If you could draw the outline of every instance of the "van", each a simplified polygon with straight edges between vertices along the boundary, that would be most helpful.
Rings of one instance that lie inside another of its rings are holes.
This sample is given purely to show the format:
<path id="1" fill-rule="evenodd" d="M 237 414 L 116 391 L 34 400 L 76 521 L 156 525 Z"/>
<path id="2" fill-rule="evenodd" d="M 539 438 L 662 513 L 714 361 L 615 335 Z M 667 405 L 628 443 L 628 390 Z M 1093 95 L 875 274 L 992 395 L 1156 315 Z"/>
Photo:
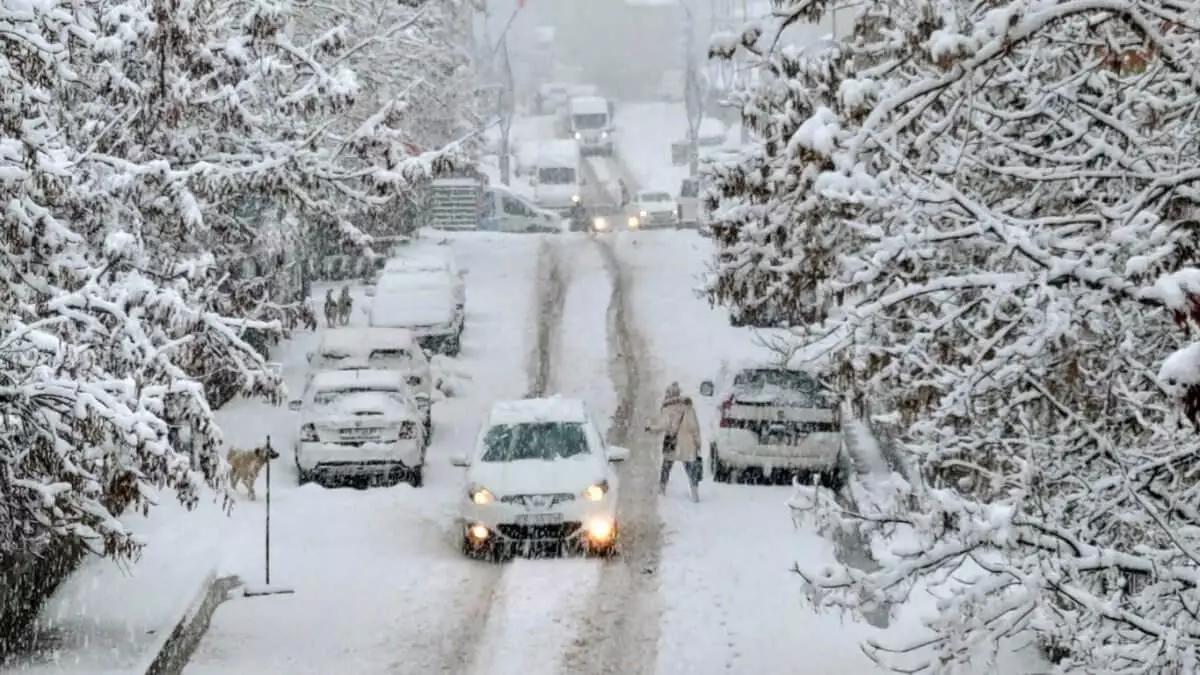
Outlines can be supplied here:
<path id="1" fill-rule="evenodd" d="M 401 328 L 362 327 L 346 327 L 324 330 L 318 348 L 307 355 L 310 366 L 308 374 L 309 381 L 317 372 L 330 371 L 375 369 L 405 372 L 407 383 L 424 415 L 427 434 L 432 429 L 430 410 L 434 385 L 430 363 L 424 352 L 419 346 L 412 331 Z"/>
<path id="2" fill-rule="evenodd" d="M 569 101 L 570 129 L 573 138 L 578 142 L 580 150 L 585 154 L 601 154 L 611 156 L 613 152 L 612 125 L 612 110 L 607 100 L 598 96 L 576 96 Z"/>
<path id="3" fill-rule="evenodd" d="M 493 231 L 522 233 L 539 232 L 561 232 L 561 215 L 537 206 L 529 200 L 510 190 L 497 186 L 492 186 L 485 192 L 480 229 Z"/>
<path id="4" fill-rule="evenodd" d="M 560 140 L 543 142 L 539 146 L 535 169 L 531 178 L 534 190 L 534 201 L 538 207 L 562 214 L 568 213 L 575 204 L 581 202 L 581 192 L 582 182 L 580 174 L 581 157 L 579 146 L 573 141 Z"/>

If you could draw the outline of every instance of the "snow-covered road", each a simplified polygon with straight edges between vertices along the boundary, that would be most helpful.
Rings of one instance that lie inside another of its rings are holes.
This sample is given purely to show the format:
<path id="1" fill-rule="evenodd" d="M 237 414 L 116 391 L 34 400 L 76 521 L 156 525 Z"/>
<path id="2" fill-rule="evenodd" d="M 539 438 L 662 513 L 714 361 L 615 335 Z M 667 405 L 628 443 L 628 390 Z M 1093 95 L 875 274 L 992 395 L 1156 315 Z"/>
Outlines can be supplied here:
<path id="1" fill-rule="evenodd" d="M 534 329 L 538 239 L 484 235 L 453 242 L 454 253 L 467 273 L 468 317 L 459 367 L 471 376 L 460 396 L 434 404 L 435 437 L 429 452 L 425 486 L 417 491 L 406 485 L 361 491 L 296 485 L 294 470 L 286 461 L 275 464 L 276 489 L 273 498 L 273 581 L 293 587 L 295 595 L 233 599 L 221 606 L 186 673 L 233 675 L 271 673 L 465 673 L 471 661 L 503 568 L 464 559 L 459 553 L 451 512 L 461 489 L 459 472 L 447 463 L 450 453 L 472 442 L 478 420 L 494 399 L 518 397 L 526 393 L 526 346 Z M 268 429 L 283 448 L 291 448 L 295 422 L 287 413 L 246 405 L 243 421 L 231 420 L 229 431 L 235 441 L 252 442 Z M 244 536 L 227 543 L 228 568 L 249 582 L 261 579 L 261 530 L 244 527 Z M 282 360 L 295 392 L 303 379 L 305 350 L 316 342 L 312 336 L 295 344 Z M 241 504 L 238 508 L 261 509 L 261 504 Z"/>

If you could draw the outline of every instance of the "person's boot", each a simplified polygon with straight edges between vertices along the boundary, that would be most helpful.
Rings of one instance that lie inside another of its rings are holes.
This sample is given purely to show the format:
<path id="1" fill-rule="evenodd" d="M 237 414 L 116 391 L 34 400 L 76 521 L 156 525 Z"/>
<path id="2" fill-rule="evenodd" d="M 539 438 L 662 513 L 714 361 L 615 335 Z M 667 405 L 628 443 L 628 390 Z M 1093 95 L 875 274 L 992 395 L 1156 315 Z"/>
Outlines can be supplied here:
<path id="1" fill-rule="evenodd" d="M 690 484 L 690 492 L 691 498 L 693 502 L 699 502 L 698 486 L 695 484 Z"/>

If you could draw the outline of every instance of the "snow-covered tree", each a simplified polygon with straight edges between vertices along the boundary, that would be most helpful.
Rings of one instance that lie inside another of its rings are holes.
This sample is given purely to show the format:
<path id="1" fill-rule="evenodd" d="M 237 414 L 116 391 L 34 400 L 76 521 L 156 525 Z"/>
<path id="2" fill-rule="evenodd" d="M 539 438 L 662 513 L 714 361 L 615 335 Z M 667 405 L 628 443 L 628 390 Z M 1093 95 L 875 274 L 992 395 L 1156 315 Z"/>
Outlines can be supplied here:
<path id="1" fill-rule="evenodd" d="M 2 278 L 0 282 L 0 399 L 5 403 L 0 435 L 0 555 L 35 553 L 54 541 L 81 541 L 97 552 L 120 558 L 135 554 L 140 544 L 118 519 L 129 507 L 148 508 L 161 488 L 173 488 L 184 505 L 196 504 L 202 485 L 220 486 L 221 441 L 203 385 L 216 380 L 228 390 L 280 400 L 282 383 L 245 338 L 247 328 L 277 334 L 288 326 L 287 302 L 250 266 L 236 274 L 239 261 L 276 256 L 289 240 L 331 230 L 362 247 L 371 244 L 350 218 L 363 210 L 386 209 L 415 183 L 450 165 L 456 154 L 439 150 L 412 157 L 394 133 L 404 108 L 395 98 L 346 133 L 333 132 L 361 95 L 360 80 L 343 59 L 360 45 L 347 41 L 343 27 L 330 23 L 323 34 L 302 40 L 290 26 L 297 9 L 287 1 L 99 0 L 85 3 L 6 3 L 0 10 L 0 64 L 6 94 L 0 100 L 0 177 Z M 176 427 L 191 430 L 191 447 L 176 447 Z"/>
<path id="2" fill-rule="evenodd" d="M 817 522 L 828 530 L 851 529 L 873 541 L 882 568 L 871 573 L 845 569 L 802 570 L 824 605 L 864 610 L 904 602 L 918 588 L 939 597 L 927 636 L 869 651 L 885 665 L 934 673 L 975 672 L 1012 636 L 1034 634 L 1065 673 L 1184 673 L 1197 669 L 1200 519 L 1195 435 L 1178 433 L 1156 365 L 1179 345 L 1170 309 L 1179 305 L 1158 277 L 1195 261 L 1200 160 L 1200 54 L 1195 3 L 1080 0 L 1058 3 L 1018 1 L 963 5 L 916 0 L 862 5 L 851 35 L 840 43 L 806 52 L 771 48 L 778 27 L 824 14 L 826 2 L 778 2 L 773 23 L 712 47 L 718 57 L 744 47 L 768 76 L 744 100 L 744 120 L 762 140 L 740 163 L 713 167 L 718 253 L 712 299 L 747 309 L 771 302 L 810 323 L 793 331 L 862 413 L 886 408 L 899 416 L 899 439 L 924 481 L 850 510 L 815 492 Z"/>

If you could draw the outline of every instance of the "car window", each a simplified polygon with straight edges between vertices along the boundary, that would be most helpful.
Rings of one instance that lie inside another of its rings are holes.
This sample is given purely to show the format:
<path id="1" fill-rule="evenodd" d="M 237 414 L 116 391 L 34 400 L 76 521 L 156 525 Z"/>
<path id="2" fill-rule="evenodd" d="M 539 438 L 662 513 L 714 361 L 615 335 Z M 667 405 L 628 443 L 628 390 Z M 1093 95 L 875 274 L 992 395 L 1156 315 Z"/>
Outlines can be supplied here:
<path id="1" fill-rule="evenodd" d="M 504 196 L 502 205 L 504 213 L 511 215 L 515 215 L 519 216 L 528 215 L 522 204 L 518 201 L 510 197 Z"/>
<path id="2" fill-rule="evenodd" d="M 666 202 L 671 200 L 671 196 L 667 193 L 663 192 L 649 192 L 640 194 L 640 200 L 646 202 Z"/>
<path id="3" fill-rule="evenodd" d="M 343 387 L 322 389 L 315 392 L 313 402 L 318 406 L 328 406 L 338 400 L 354 394 L 371 393 L 382 394 L 401 402 L 407 402 L 403 392 L 392 389 L 382 389 L 378 387 L 358 386 Z"/>
<path id="4" fill-rule="evenodd" d="M 740 372 L 734 379 L 734 388 L 743 394 L 784 396 L 801 400 L 804 404 L 825 407 L 832 406 L 832 393 L 814 378 L 806 373 L 779 369 L 752 369 Z"/>
<path id="5" fill-rule="evenodd" d="M 373 360 L 377 359 L 400 360 L 407 360 L 411 358 L 411 354 L 407 350 L 401 349 L 392 349 L 386 348 L 384 349 L 375 349 L 370 352 L 369 359 Z"/>
<path id="6" fill-rule="evenodd" d="M 494 198 L 490 193 L 483 198 L 482 215 L 483 218 L 491 218 L 495 217 L 495 202 Z"/>
<path id="7" fill-rule="evenodd" d="M 681 197 L 692 198 L 698 197 L 698 181 L 692 180 L 686 180 L 681 183 L 680 195 Z"/>
<path id="8" fill-rule="evenodd" d="M 351 354 L 340 351 L 323 351 L 320 356 L 323 360 L 332 361 L 338 361 L 350 358 Z"/>
<path id="9" fill-rule="evenodd" d="M 575 170 L 567 167 L 546 167 L 538 170 L 537 177 L 540 183 L 551 185 L 562 185 L 571 184 L 576 181 Z"/>
<path id="10" fill-rule="evenodd" d="M 481 459 L 485 462 L 504 462 L 526 460 L 548 460 L 563 459 L 590 454 L 591 451 L 583 423 L 541 422 L 506 425 L 495 425 L 488 429 L 483 439 L 484 451 Z"/>

